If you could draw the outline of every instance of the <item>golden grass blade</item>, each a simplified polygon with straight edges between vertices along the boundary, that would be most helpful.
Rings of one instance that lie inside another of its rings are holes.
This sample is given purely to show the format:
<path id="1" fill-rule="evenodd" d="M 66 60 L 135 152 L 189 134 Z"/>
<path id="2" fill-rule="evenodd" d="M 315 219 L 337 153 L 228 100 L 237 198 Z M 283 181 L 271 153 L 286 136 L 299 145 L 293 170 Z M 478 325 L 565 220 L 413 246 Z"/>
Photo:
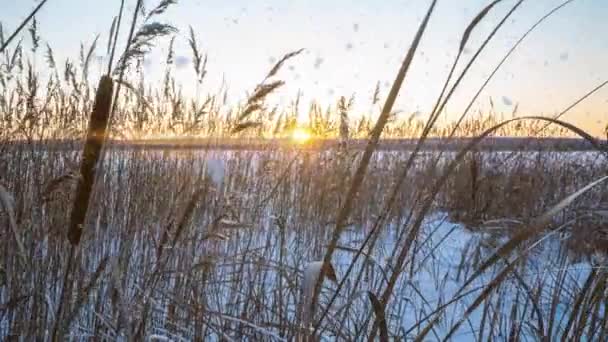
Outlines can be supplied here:
<path id="1" fill-rule="evenodd" d="M 157 6 L 152 10 L 148 13 L 145 20 L 147 21 L 148 20 L 154 16 L 163 14 L 168 8 L 168 7 L 177 3 L 177 0 L 161 0 Z"/>
<path id="2" fill-rule="evenodd" d="M 259 102 L 266 98 L 269 94 L 273 92 L 286 83 L 280 80 L 276 80 L 267 84 L 263 83 L 256 87 L 254 92 L 248 100 L 247 105 L 250 106 Z M 245 117 L 242 114 L 240 118 L 241 120 Z"/>
<path id="3" fill-rule="evenodd" d="M 262 122 L 258 122 L 246 121 L 248 122 L 244 122 L 236 124 L 232 130 L 232 133 L 235 134 L 244 131 L 248 129 L 255 128 L 262 126 Z"/>
<path id="4" fill-rule="evenodd" d="M 154 47 L 155 41 L 162 37 L 168 36 L 177 32 L 176 28 L 170 25 L 157 22 L 150 23 L 147 23 L 141 26 L 131 39 L 127 49 L 124 51 L 123 55 L 119 58 L 118 65 L 112 74 L 119 76 L 124 74 L 133 61 L 140 59 L 150 52 L 151 48 Z"/>
<path id="5" fill-rule="evenodd" d="M 470 23 L 465 30 L 462 38 L 460 44 L 459 50 L 461 53 L 464 49 L 469 39 L 471 34 L 474 29 L 484 18 L 495 5 L 503 0 L 495 0 L 484 8 L 481 12 L 476 15 L 476 16 Z"/>
<path id="6" fill-rule="evenodd" d="M 117 20 L 119 18 L 115 17 L 114 17 L 112 21 L 112 23 L 110 27 L 109 36 L 106 48 L 106 54 L 108 55 L 111 53 L 112 49 L 112 43 L 114 35 L 114 32 L 116 28 Z"/>
<path id="7" fill-rule="evenodd" d="M 91 61 L 97 45 L 98 40 L 100 36 L 97 34 L 90 47 L 84 60 L 84 62 L 82 68 L 83 76 L 85 80 L 88 80 L 88 76 L 90 64 Z"/>
<path id="8" fill-rule="evenodd" d="M 248 105 L 247 106 L 239 116 L 238 121 L 243 120 L 249 116 L 249 115 L 255 111 L 260 110 L 263 108 L 261 104 L 257 103 L 253 103 Z"/>
<path id="9" fill-rule="evenodd" d="M 544 214 L 536 221 L 536 225 L 544 225 L 550 222 L 553 216 L 554 216 L 572 203 L 579 197 L 583 194 L 589 190 L 607 179 L 608 179 L 608 176 L 599 179 L 591 183 L 580 189 L 574 193 L 565 198 L 549 210 Z"/>
<path id="10" fill-rule="evenodd" d="M 285 55 L 278 61 L 275 64 L 271 69 L 268 74 L 267 73 L 266 79 L 270 78 L 276 75 L 284 63 L 290 59 L 302 53 L 302 52 L 306 50 L 304 48 L 288 53 Z"/>

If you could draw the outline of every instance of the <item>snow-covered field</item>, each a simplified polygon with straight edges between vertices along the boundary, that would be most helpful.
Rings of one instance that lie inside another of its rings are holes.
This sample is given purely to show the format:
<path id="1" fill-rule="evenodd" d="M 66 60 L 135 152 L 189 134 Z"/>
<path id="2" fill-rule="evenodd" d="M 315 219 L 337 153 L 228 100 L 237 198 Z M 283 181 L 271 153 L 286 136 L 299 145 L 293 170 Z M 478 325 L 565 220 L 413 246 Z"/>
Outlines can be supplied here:
<path id="1" fill-rule="evenodd" d="M 72 295 L 58 327 L 77 341 L 99 336 L 112 340 L 292 340 L 302 335 L 305 273 L 313 264 L 323 259 L 357 157 L 339 157 L 331 153 L 269 151 L 265 152 L 122 151 L 111 154 L 105 162 L 77 258 L 78 267 L 70 279 Z M 321 340 L 364 340 L 369 337 L 376 317 L 369 292 L 381 299 L 386 292 L 390 301 L 381 303 L 390 337 L 397 340 L 414 339 L 429 326 L 424 340 L 442 340 L 448 333 L 453 341 L 485 340 L 602 339 L 607 328 L 604 288 L 606 278 L 603 257 L 575 259 L 562 243 L 567 225 L 534 234 L 476 276 L 475 271 L 514 235 L 491 233 L 491 228 L 472 230 L 452 221 L 438 206 L 432 206 L 402 263 L 396 262 L 421 207 L 417 191 L 424 186 L 420 177 L 435 154 L 425 154 L 416 165 L 412 178 L 400 191 L 399 206 L 387 216 L 348 273 L 352 261 L 371 230 L 407 155 L 393 151 L 376 154 L 331 262 L 336 276 L 326 275 L 312 321 L 316 324 L 341 283 L 341 288 L 316 332 Z M 48 339 L 54 327 L 69 245 L 64 236 L 71 185 L 67 181 L 53 189 L 51 199 L 42 200 L 49 181 L 66 173 L 74 156 L 49 153 L 33 153 L 20 159 L 5 157 L 2 180 L 16 204 L 22 240 L 29 254 L 27 266 L 20 264 L 8 230 L 1 230 L 2 265 L 0 283 L 0 340 L 16 335 L 26 340 L 39 337 Z M 565 160 L 574 160 L 583 167 L 597 161 L 597 154 L 572 155 L 547 153 L 513 158 L 498 153 L 482 157 L 488 168 L 507 173 L 509 165 L 543 165 L 545 172 Z M 496 230 L 524 230 L 528 224 L 516 219 L 504 218 L 484 224 Z M 509 262 L 515 266 L 494 284 Z M 475 302 L 491 286 L 493 290 Z M 454 155 L 446 154 L 444 164 Z M 503 160 L 499 167 L 491 163 Z"/>

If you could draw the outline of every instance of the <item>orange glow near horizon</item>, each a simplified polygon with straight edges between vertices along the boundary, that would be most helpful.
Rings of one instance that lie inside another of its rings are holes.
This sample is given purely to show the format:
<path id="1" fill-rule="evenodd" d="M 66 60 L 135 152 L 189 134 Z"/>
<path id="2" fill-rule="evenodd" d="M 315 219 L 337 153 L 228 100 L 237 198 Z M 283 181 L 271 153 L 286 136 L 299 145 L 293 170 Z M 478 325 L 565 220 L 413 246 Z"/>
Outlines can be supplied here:
<path id="1" fill-rule="evenodd" d="M 308 142 L 312 139 L 312 134 L 308 129 L 302 128 L 295 128 L 291 133 L 290 137 L 292 141 L 298 144 L 304 144 Z"/>

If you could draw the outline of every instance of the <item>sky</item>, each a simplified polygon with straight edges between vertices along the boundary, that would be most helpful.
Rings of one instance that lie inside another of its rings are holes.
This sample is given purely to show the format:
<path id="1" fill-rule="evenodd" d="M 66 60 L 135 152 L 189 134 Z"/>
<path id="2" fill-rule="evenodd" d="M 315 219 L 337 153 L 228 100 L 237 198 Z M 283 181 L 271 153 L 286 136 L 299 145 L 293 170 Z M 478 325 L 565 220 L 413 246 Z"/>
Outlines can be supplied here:
<path id="1" fill-rule="evenodd" d="M 324 105 L 335 103 L 339 96 L 355 96 L 355 113 L 379 110 L 371 107 L 371 100 L 377 81 L 381 86 L 381 95 L 386 95 L 421 20 L 431 0 L 290 0 L 233 0 L 227 1 L 181 0 L 159 19 L 175 26 L 180 30 L 176 38 L 176 60 L 179 66 L 176 74 L 186 93 L 196 95 L 190 52 L 187 44 L 189 25 L 196 32 L 200 47 L 208 56 L 208 74 L 198 94 L 215 93 L 224 80 L 229 86 L 231 103 L 241 101 L 260 82 L 276 60 L 288 52 L 304 48 L 306 53 L 291 60 L 278 76 L 287 83 L 272 99 L 286 106 L 301 92 L 303 110 L 313 98 Z M 519 115 L 555 115 L 608 77 L 608 0 L 575 0 L 540 26 L 530 35 L 503 66 L 473 107 L 475 111 L 487 111 L 491 97 L 497 111 L 509 116 L 517 105 Z M 464 30 L 475 16 L 491 0 L 439 0 L 411 69 L 395 106 L 405 118 L 414 112 L 427 113 L 433 105 L 455 56 Z M 81 42 L 88 46 L 97 34 L 101 34 L 98 55 L 103 56 L 111 22 L 119 7 L 120 1 L 50 0 L 37 17 L 44 42 L 50 44 L 59 58 L 77 59 Z M 492 70 L 523 33 L 541 17 L 564 0 L 526 0 L 483 52 L 448 106 L 442 121 L 455 120 Z M 603 136 L 608 119 L 608 87 L 599 91 L 563 118 L 599 136 Z M 517 0 L 504 0 L 475 28 L 464 57 L 467 61 L 484 38 Z M 38 2 L 31 0 L 0 0 L 3 9 L 0 19 L 6 31 L 11 31 Z M 161 41 L 147 60 L 145 71 L 148 79 L 160 79 L 168 41 Z M 145 0 L 146 8 L 154 7 L 159 0 Z M 136 0 L 127 0 L 127 9 L 132 12 Z"/>

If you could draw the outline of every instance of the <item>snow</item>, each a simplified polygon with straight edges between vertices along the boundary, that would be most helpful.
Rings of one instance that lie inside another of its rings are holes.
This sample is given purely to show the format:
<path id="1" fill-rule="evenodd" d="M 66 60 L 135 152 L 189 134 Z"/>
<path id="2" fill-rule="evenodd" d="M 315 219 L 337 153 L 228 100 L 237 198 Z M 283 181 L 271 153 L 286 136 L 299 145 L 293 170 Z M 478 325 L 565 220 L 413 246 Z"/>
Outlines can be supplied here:
<path id="1" fill-rule="evenodd" d="M 225 174 L 225 163 L 220 159 L 213 158 L 206 160 L 206 166 L 207 172 L 212 181 L 216 187 L 216 188 L 220 189 L 223 185 Z"/>

